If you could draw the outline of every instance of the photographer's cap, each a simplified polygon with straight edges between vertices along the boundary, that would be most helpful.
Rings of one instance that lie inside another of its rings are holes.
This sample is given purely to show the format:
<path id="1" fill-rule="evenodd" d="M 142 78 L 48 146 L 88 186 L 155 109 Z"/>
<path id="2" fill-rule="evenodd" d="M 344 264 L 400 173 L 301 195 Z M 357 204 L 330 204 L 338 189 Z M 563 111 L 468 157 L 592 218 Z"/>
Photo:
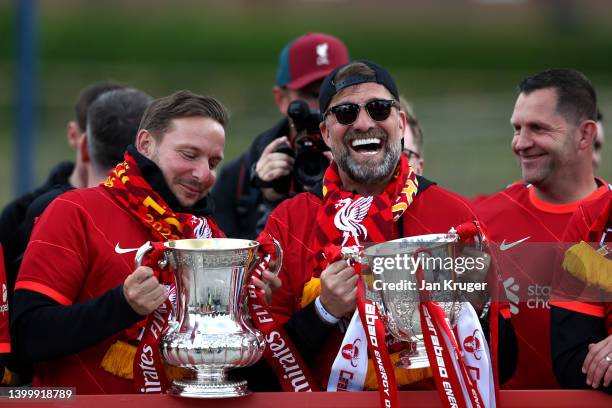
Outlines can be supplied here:
<path id="1" fill-rule="evenodd" d="M 326 76 L 321 85 L 319 96 L 319 104 L 321 113 L 326 111 L 333 97 L 343 89 L 347 87 L 364 83 L 377 83 L 384 86 L 392 94 L 395 99 L 399 101 L 399 92 L 395 82 L 387 70 L 378 64 L 365 60 L 357 60 L 350 63 L 350 64 L 361 63 L 369 67 L 374 71 L 374 75 L 355 75 L 344 79 L 336 83 L 334 79 L 339 70 L 348 65 L 349 63 L 343 65 L 337 68 Z"/>
<path id="2" fill-rule="evenodd" d="M 339 38 L 323 33 L 308 33 L 290 42 L 282 51 L 280 56 L 276 79 L 276 85 L 294 90 L 303 88 L 313 82 L 323 78 L 336 68 L 349 62 L 349 55 L 346 46 Z"/>

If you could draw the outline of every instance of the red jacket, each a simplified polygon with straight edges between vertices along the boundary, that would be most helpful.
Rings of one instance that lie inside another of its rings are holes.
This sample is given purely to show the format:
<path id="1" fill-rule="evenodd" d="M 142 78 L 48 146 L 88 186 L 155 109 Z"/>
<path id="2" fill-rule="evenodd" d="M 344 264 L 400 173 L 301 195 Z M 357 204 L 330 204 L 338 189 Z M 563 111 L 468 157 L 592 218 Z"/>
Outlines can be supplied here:
<path id="1" fill-rule="evenodd" d="M 303 193 L 280 204 L 271 214 L 264 230 L 278 240 L 284 251 L 283 265 L 279 275 L 283 283 L 281 288 L 274 293 L 270 310 L 281 324 L 286 322 L 300 308 L 303 287 L 312 277 L 312 264 L 315 223 L 317 212 L 322 205 L 322 198 L 312 193 Z M 419 192 L 402 217 L 404 236 L 411 236 L 436 233 L 447 233 L 450 228 L 478 218 L 468 201 L 421 178 L 419 182 Z M 322 385 L 326 384 L 332 364 L 342 340 L 342 334 L 337 330 L 330 337 L 315 362 L 307 362 Z M 399 229 L 396 223 L 394 233 L 399 239 Z"/>

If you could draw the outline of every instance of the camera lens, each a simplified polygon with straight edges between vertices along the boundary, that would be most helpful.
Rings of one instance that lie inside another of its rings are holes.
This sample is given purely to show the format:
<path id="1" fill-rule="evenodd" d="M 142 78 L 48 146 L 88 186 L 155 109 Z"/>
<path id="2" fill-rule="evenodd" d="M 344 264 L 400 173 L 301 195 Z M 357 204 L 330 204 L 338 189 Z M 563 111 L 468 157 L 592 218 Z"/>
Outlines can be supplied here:
<path id="1" fill-rule="evenodd" d="M 307 103 L 303 100 L 292 101 L 287 110 L 287 114 L 291 120 L 297 133 L 295 144 L 295 160 L 293 170 L 293 176 L 295 181 L 294 186 L 295 191 L 302 191 L 306 188 L 311 188 L 322 180 L 325 171 L 329 164 L 329 159 L 321 152 L 328 150 L 327 147 L 321 139 L 319 125 L 321 121 L 321 116 L 318 110 L 311 111 Z"/>
<path id="2" fill-rule="evenodd" d="M 319 134 L 319 124 L 321 121 L 321 116 L 318 110 L 311 111 L 307 103 L 303 100 L 296 100 L 291 102 L 287 110 L 288 117 L 290 117 L 295 128 L 298 133 L 305 131 L 308 134 Z"/>
<path id="3" fill-rule="evenodd" d="M 318 151 L 312 150 L 307 151 L 298 152 L 294 165 L 295 177 L 299 184 L 309 188 L 312 187 L 322 180 L 325 172 L 329 165 L 329 161 L 325 155 Z"/>
<path id="4" fill-rule="evenodd" d="M 287 110 L 288 116 L 294 121 L 300 122 L 307 118 L 310 113 L 309 105 L 303 100 L 296 100 L 291 102 Z"/>

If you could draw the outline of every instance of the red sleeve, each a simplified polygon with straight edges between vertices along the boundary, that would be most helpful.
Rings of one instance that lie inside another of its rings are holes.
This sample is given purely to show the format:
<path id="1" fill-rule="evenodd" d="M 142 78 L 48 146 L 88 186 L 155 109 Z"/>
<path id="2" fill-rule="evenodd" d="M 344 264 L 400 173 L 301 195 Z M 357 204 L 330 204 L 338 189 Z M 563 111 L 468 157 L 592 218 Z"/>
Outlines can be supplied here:
<path id="1" fill-rule="evenodd" d="M 312 250 L 310 245 L 314 229 L 314 222 L 319 202 L 314 202 L 319 199 L 312 194 L 304 193 L 283 202 L 272 212 L 262 233 L 268 233 L 278 240 L 283 250 L 283 265 L 278 273 L 283 285 L 273 295 L 270 310 L 277 318 L 281 324 L 285 323 L 293 314 L 301 308 L 301 299 L 304 286 L 312 274 Z"/>
<path id="2" fill-rule="evenodd" d="M 271 213 L 262 234 L 268 233 L 278 241 L 283 251 L 283 264 L 278 275 L 282 282 L 282 286 L 273 294 L 272 301 L 269 310 L 275 317 L 280 324 L 284 324 L 293 314 L 296 310 L 295 305 L 296 298 L 302 295 L 295 292 L 294 281 L 293 277 L 286 266 L 295 264 L 291 260 L 292 256 L 288 231 L 289 227 L 288 213 L 285 205 L 280 205 Z"/>
<path id="3" fill-rule="evenodd" d="M 0 244 L 0 286 L 1 290 L 0 307 L 0 353 L 8 353 L 11 351 L 10 344 L 9 328 L 8 297 L 7 285 L 2 247 Z"/>
<path id="4" fill-rule="evenodd" d="M 58 198 L 47 208 L 35 226 L 20 269 L 15 289 L 25 289 L 37 292 L 47 296 L 64 305 L 70 305 L 76 300 L 81 290 L 87 272 L 88 258 L 88 240 L 86 228 L 88 215 L 84 208 L 77 202 L 72 200 L 73 195 L 69 194 Z"/>

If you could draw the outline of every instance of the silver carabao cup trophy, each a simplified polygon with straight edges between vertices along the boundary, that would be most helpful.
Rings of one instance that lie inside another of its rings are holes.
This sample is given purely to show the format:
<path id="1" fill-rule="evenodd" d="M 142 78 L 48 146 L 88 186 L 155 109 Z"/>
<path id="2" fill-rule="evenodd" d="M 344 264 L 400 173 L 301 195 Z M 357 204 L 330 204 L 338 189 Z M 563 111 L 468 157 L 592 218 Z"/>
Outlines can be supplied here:
<path id="1" fill-rule="evenodd" d="M 168 393 L 185 397 L 208 398 L 235 397 L 249 394 L 246 381 L 230 381 L 227 377 L 227 370 L 251 365 L 262 357 L 266 345 L 262 334 L 250 325 L 243 288 L 247 283 L 249 268 L 256 260 L 256 251 L 259 245 L 256 241 L 224 238 L 207 239 L 185 239 L 166 242 L 166 259 L 176 278 L 176 294 L 175 309 L 170 317 L 169 328 L 162 340 L 160 347 L 164 359 L 171 365 L 189 369 L 194 373 L 190 379 L 174 380 Z"/>
<path id="2" fill-rule="evenodd" d="M 419 283 L 416 278 L 415 264 L 390 262 L 385 264 L 386 259 L 421 259 L 420 267 L 423 280 L 428 286 L 431 301 L 440 302 L 452 326 L 458 322 L 462 301 L 466 300 L 458 290 L 444 290 L 444 280 L 459 281 L 483 281 L 487 271 L 479 271 L 475 274 L 473 270 L 458 273 L 452 269 L 447 269 L 439 262 L 428 262 L 427 259 L 453 259 L 457 256 L 459 236 L 452 230 L 446 234 L 432 234 L 402 238 L 370 246 L 363 251 L 361 262 L 368 264 L 371 275 L 366 275 L 366 296 L 376 303 L 387 328 L 395 338 L 408 344 L 401 355 L 399 367 L 411 369 L 430 367 L 422 334 L 419 309 L 420 296 L 419 291 Z M 486 257 L 486 253 L 477 253 Z M 381 268 L 382 264 L 390 267 Z"/>

